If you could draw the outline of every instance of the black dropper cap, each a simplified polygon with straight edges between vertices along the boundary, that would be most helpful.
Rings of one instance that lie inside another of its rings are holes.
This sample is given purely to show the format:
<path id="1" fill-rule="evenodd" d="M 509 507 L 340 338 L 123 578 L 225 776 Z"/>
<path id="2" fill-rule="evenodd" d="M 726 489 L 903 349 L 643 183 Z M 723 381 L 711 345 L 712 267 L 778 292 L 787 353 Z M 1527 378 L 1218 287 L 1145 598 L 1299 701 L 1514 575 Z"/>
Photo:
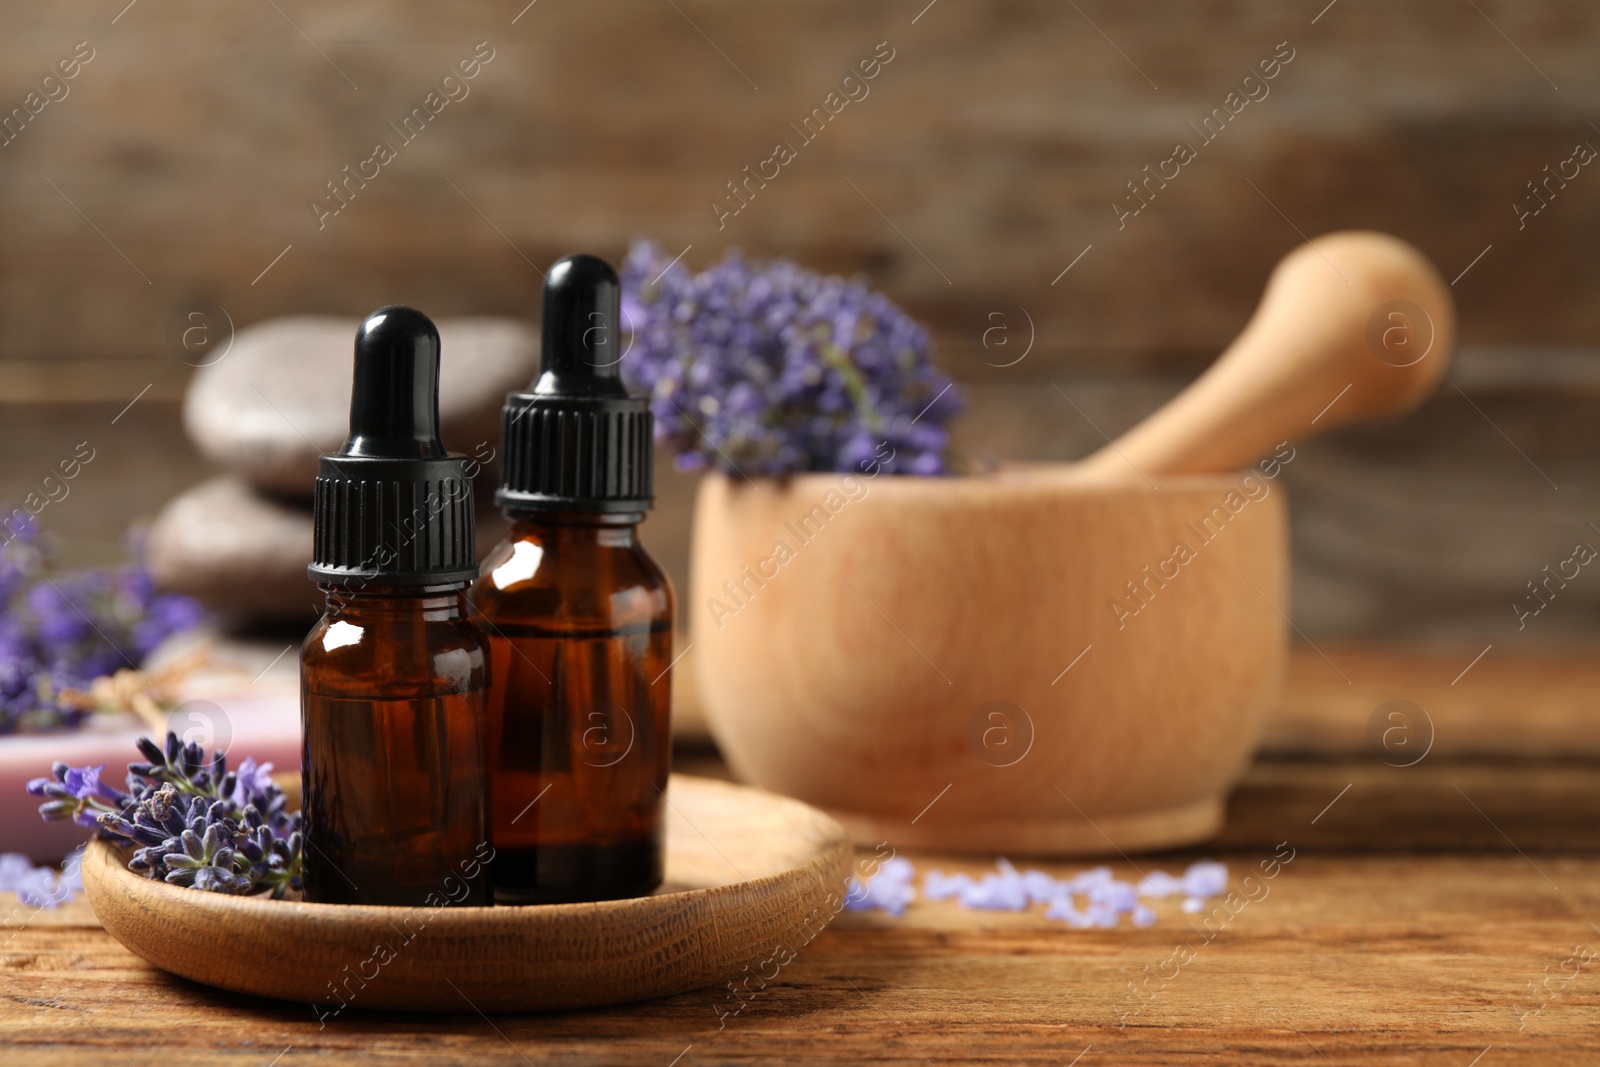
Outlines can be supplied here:
<path id="1" fill-rule="evenodd" d="M 468 582 L 476 575 L 472 483 L 466 471 L 466 456 L 446 451 L 439 437 L 438 397 L 441 343 L 435 326 L 423 313 L 404 306 L 389 306 L 368 315 L 356 334 L 349 435 L 336 455 L 321 457 L 314 498 L 314 552 L 308 574 L 314 582 L 352 586 L 411 587 Z"/>
<path id="2" fill-rule="evenodd" d="M 541 373 L 527 392 L 509 393 L 502 419 L 502 483 L 494 499 L 506 511 L 644 512 L 652 502 L 652 417 L 644 398 L 629 396 L 620 377 L 620 285 L 615 271 L 601 259 L 583 254 L 561 258 L 549 269 L 544 289 Z"/>

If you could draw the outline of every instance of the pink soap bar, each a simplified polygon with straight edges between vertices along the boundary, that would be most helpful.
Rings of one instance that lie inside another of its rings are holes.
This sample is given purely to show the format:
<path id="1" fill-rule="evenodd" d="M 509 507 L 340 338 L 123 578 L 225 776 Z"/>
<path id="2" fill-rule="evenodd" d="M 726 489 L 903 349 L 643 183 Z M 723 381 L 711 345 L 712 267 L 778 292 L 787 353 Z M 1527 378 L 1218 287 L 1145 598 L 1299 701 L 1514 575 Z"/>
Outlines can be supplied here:
<path id="1" fill-rule="evenodd" d="M 126 765 L 143 760 L 134 742 L 151 732 L 133 718 L 91 722 L 89 729 L 58 734 L 0 737 L 0 852 L 21 852 L 37 863 L 55 863 L 94 832 L 70 821 L 44 822 L 36 810 L 43 799 L 25 792 L 27 781 L 49 776 L 52 762 L 59 759 L 73 766 L 106 764 L 102 779 L 119 790 L 125 788 Z M 299 772 L 301 745 L 298 684 L 265 679 L 250 686 L 203 687 L 168 716 L 168 727 L 182 739 L 200 744 L 208 751 L 221 746 L 228 753 L 230 770 L 249 755 L 261 763 L 271 763 L 275 774 Z"/>

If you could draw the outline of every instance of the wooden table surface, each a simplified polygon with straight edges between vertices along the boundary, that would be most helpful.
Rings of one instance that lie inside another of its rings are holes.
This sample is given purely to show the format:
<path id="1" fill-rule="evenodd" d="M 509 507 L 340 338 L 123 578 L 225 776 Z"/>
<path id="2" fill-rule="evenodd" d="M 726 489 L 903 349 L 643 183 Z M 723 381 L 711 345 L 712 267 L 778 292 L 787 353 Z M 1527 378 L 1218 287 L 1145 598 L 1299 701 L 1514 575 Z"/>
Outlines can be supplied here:
<path id="1" fill-rule="evenodd" d="M 986 913 L 920 900 L 902 917 L 845 912 L 775 979 L 745 1001 L 715 988 L 634 1006 L 547 1016 L 483 1016 L 463 1002 L 438 1016 L 345 1012 L 322 1028 L 310 1009 L 215 991 L 156 971 L 109 939 L 81 900 L 56 911 L 11 910 L 0 933 L 0 1065 L 400 1063 L 549 1064 L 863 1063 L 1262 1063 L 1555 1064 L 1600 1062 L 1600 790 L 1593 721 L 1576 721 L 1600 696 L 1600 670 L 1578 653 L 1532 660 L 1490 652 L 1452 687 L 1474 650 L 1410 654 L 1321 646 L 1350 681 L 1343 681 L 1310 649 L 1297 654 L 1267 752 L 1233 796 L 1224 833 L 1207 850 L 1110 861 L 1119 876 L 1180 868 L 1202 854 L 1227 861 L 1233 885 L 1272 856 L 1293 857 L 1232 911 L 1189 917 L 1168 901 L 1150 929 L 1074 930 L 1033 913 Z M 1427 710 L 1435 741 L 1423 759 L 1362 746 L 1369 715 L 1388 699 L 1410 699 Z M 915 853 L 916 868 L 977 871 L 983 866 Z M 680 770 L 715 771 L 714 756 L 680 758 Z M 1040 864 L 1059 875 L 1086 865 Z"/>

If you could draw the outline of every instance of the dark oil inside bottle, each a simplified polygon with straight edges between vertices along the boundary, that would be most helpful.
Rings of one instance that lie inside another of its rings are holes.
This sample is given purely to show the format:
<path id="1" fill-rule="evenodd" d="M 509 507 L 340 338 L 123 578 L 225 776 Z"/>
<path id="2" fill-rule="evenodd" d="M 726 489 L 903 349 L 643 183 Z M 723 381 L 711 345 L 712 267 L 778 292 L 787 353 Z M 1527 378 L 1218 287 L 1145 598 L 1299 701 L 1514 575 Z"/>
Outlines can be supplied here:
<path id="1" fill-rule="evenodd" d="M 671 657 L 671 627 L 667 624 L 622 631 L 558 634 L 537 627 L 501 622 L 490 638 L 494 693 L 506 695 L 502 707 L 490 711 L 494 753 L 496 873 L 503 901 L 548 902 L 618 898 L 648 894 L 663 878 L 661 811 L 669 747 L 666 691 L 650 682 L 664 673 Z"/>
<path id="2" fill-rule="evenodd" d="M 670 756 L 671 591 L 665 577 L 633 539 L 632 528 L 552 524 L 533 534 L 523 526 L 524 543 L 541 543 L 545 565 L 530 583 L 501 590 L 493 586 L 495 564 L 515 551 L 508 545 L 491 555 L 474 596 L 491 648 L 490 724 L 496 897 L 502 903 L 548 903 L 621 898 L 649 894 L 663 879 L 663 814 Z"/>
<path id="3" fill-rule="evenodd" d="M 488 672 L 482 637 L 463 619 L 464 595 L 454 591 L 444 595 L 368 597 L 331 609 L 307 639 L 302 662 L 304 881 L 307 901 L 427 907 L 488 905 L 492 902 L 487 787 L 486 689 Z"/>
<path id="4" fill-rule="evenodd" d="M 315 844 L 304 860 L 307 899 L 332 903 L 423 905 L 437 899 L 460 905 L 487 905 L 489 848 L 484 847 L 480 736 L 474 725 L 484 714 L 481 692 L 408 700 L 364 700 L 307 694 L 307 750 L 325 754 L 307 767 L 305 809 Z"/>

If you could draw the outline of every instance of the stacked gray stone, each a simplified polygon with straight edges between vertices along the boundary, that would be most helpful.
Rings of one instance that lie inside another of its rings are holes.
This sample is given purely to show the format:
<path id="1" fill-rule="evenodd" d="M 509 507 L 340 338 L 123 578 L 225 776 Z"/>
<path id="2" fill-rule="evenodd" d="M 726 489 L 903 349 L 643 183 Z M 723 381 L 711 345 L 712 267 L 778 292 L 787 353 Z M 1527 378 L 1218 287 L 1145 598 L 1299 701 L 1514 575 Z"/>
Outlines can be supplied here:
<path id="1" fill-rule="evenodd" d="M 221 473 L 169 501 L 154 521 L 148 545 L 150 567 L 162 588 L 191 594 L 235 622 L 310 621 L 321 608 L 321 595 L 305 576 L 311 553 L 311 497 L 319 453 L 336 451 L 346 435 L 356 317 L 296 316 L 269 320 L 240 330 L 224 356 L 196 373 L 185 399 L 184 418 L 189 437 Z M 499 416 L 506 392 L 527 387 L 538 367 L 538 342 L 532 329 L 512 319 L 465 318 L 437 320 L 443 346 L 440 405 L 442 433 L 446 446 L 480 460 L 478 537 L 481 549 L 502 537 L 505 528 L 490 500 L 497 476 L 493 459 L 499 443 Z"/>

